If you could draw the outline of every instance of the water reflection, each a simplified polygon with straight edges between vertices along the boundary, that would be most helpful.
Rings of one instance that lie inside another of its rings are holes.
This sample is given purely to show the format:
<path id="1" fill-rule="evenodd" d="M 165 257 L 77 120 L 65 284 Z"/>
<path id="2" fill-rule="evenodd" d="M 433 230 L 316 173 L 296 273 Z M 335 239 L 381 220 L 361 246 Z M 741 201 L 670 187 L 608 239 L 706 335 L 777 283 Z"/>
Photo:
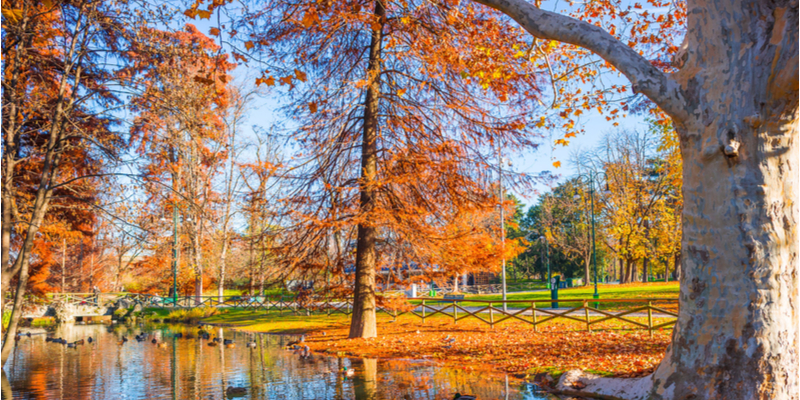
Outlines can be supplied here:
<path id="1" fill-rule="evenodd" d="M 314 355 L 304 358 L 295 352 L 285 350 L 284 346 L 296 337 L 247 333 L 219 328 L 209 329 L 210 337 L 233 340 L 233 345 L 208 345 L 213 341 L 199 338 L 197 327 L 178 325 L 162 325 L 144 326 L 62 325 L 51 336 L 63 338 L 69 342 L 92 337 L 94 342 L 72 348 L 59 344 L 46 342 L 44 334 L 23 338 L 4 368 L 3 381 L 3 398 L 28 399 L 224 399 L 232 397 L 225 393 L 228 387 L 244 387 L 247 393 L 241 398 L 268 399 L 451 399 L 456 392 L 475 395 L 480 399 L 536 399 L 527 388 L 508 387 L 503 380 L 440 366 L 427 361 L 356 359 Z M 137 343 L 135 336 L 141 334 L 148 335 L 146 340 Z M 344 366 L 355 372 L 351 376 L 341 373 Z M 255 348 L 246 347 L 247 342 L 255 342 Z M 175 338 L 176 333 L 182 334 L 183 338 Z M 163 345 L 150 343 L 154 339 Z"/>

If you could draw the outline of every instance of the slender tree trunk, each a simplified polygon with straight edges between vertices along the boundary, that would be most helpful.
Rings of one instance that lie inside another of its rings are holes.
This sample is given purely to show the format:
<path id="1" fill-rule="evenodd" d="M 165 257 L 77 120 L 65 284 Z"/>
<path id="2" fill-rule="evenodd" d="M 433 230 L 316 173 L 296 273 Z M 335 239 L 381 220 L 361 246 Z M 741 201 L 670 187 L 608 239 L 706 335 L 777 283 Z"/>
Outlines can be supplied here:
<path id="1" fill-rule="evenodd" d="M 227 257 L 228 243 L 227 231 L 225 231 L 222 238 L 223 242 L 220 256 L 220 260 L 218 282 L 218 301 L 223 302 L 226 264 Z M 227 230 L 227 227 L 223 228 Z"/>
<path id="2" fill-rule="evenodd" d="M 366 90 L 363 125 L 361 178 L 360 187 L 360 212 L 363 220 L 358 224 L 353 312 L 349 334 L 349 338 L 368 338 L 377 336 L 376 318 L 375 281 L 377 262 L 376 242 L 377 238 L 377 227 L 372 224 L 369 217 L 375 206 L 377 190 L 374 186 L 377 174 L 377 151 L 378 119 L 380 91 L 381 51 L 385 18 L 385 9 L 383 3 L 376 1 L 374 11 L 375 23 L 372 32 L 366 78 L 371 81 Z"/>
<path id="3" fill-rule="evenodd" d="M 644 258 L 642 262 L 643 262 L 642 267 L 642 282 L 647 283 L 649 282 L 650 274 L 650 262 L 648 258 Z"/>
<path id="4" fill-rule="evenodd" d="M 249 275 L 248 292 L 250 296 L 253 296 L 254 291 L 255 267 L 256 269 L 255 256 L 254 240 L 251 236 L 250 245 L 249 260 L 248 265 Z"/>
<path id="5" fill-rule="evenodd" d="M 674 263 L 673 276 L 676 281 L 680 281 L 681 275 L 681 267 L 682 261 L 681 252 L 676 252 L 676 253 L 674 257 Z"/>
<path id="6" fill-rule="evenodd" d="M 591 278 L 590 273 L 591 259 L 591 255 L 588 256 L 584 258 L 584 285 L 590 285 Z"/>
<path id="7" fill-rule="evenodd" d="M 198 305 L 202 302 L 203 286 L 203 277 L 202 254 L 200 231 L 200 224 L 199 217 L 195 215 L 196 221 L 192 221 L 195 223 L 194 231 L 192 237 L 192 264 L 194 264 L 195 280 L 195 304 Z"/>

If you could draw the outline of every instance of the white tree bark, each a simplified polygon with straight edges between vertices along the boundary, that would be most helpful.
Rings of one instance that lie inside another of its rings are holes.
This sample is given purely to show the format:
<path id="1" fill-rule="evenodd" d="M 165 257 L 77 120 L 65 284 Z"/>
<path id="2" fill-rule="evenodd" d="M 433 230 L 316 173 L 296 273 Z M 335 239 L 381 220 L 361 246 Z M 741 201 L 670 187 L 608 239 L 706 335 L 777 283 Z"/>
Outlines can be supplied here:
<path id="1" fill-rule="evenodd" d="M 800 349 L 798 299 L 798 162 L 798 4 L 796 0 L 761 1 L 743 0 L 688 0 L 687 45 L 682 70 L 670 76 L 660 72 L 632 50 L 596 26 L 539 9 L 523 0 L 476 0 L 509 15 L 536 37 L 570 43 L 592 50 L 622 72 L 637 89 L 671 115 L 680 135 L 684 169 L 684 195 L 680 315 L 666 356 L 653 375 L 643 381 L 647 387 L 628 398 L 685 399 L 798 399 L 800 390 L 798 380 Z"/>

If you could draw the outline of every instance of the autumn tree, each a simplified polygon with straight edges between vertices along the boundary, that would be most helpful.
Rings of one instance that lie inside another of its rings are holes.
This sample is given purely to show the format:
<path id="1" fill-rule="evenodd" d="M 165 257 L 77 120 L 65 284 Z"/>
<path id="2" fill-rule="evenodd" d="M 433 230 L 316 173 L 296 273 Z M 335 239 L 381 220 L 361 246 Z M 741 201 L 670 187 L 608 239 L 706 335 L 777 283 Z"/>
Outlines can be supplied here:
<path id="1" fill-rule="evenodd" d="M 180 213 L 182 232 L 188 240 L 186 247 L 195 281 L 194 285 L 197 301 L 208 281 L 204 281 L 204 252 L 212 243 L 208 230 L 218 193 L 214 190 L 213 183 L 229 155 L 227 149 L 229 142 L 224 120 L 230 104 L 229 79 L 228 72 L 235 67 L 212 40 L 200 32 L 192 25 L 186 25 L 183 30 L 173 32 L 150 29 L 144 32 L 151 42 L 158 44 L 157 51 L 139 52 L 144 55 L 129 69 L 144 88 L 132 101 L 132 107 L 137 113 L 132 129 L 137 145 L 137 153 L 146 161 L 142 166 L 142 178 L 148 183 L 144 185 L 148 198 L 158 203 L 161 217 L 171 214 L 163 211 L 169 210 Z"/>
<path id="2" fill-rule="evenodd" d="M 653 375 L 642 380 L 635 393 L 627 392 L 629 398 L 798 398 L 799 314 L 793 311 L 798 305 L 797 254 L 797 174 L 785 167 L 798 160 L 797 129 L 798 83 L 798 9 L 796 1 L 726 1 L 692 0 L 678 3 L 646 2 L 653 7 L 669 7 L 669 14 L 645 12 L 639 2 L 626 8 L 615 3 L 593 2 L 581 4 L 568 11 L 551 11 L 524 0 L 477 0 L 508 15 L 537 39 L 563 42 L 568 50 L 590 52 L 600 57 L 602 66 L 616 69 L 629 81 L 632 92 L 643 94 L 671 118 L 679 137 L 683 166 L 683 230 L 680 316 L 668 353 Z M 684 37 L 682 44 L 673 40 L 675 30 Z M 621 22 L 634 21 L 627 30 L 618 27 Z M 673 65 L 667 63 L 672 53 Z"/>
<path id="3" fill-rule="evenodd" d="M 2 361 L 6 360 L 11 351 L 31 270 L 31 264 L 47 259 L 33 259 L 34 247 L 42 237 L 39 231 L 49 223 L 57 224 L 69 221 L 67 207 L 89 208 L 94 198 L 95 183 L 116 160 L 116 155 L 123 142 L 121 134 L 113 128 L 115 121 L 109 111 L 121 102 L 111 88 L 125 81 L 117 72 L 127 63 L 127 54 L 118 50 L 131 44 L 132 36 L 127 24 L 136 18 L 124 5 L 113 1 L 95 2 L 37 2 L 21 0 L 3 3 L 3 160 L 2 289 L 4 295 L 11 291 L 11 279 L 17 280 L 10 323 L 3 340 Z M 54 216 L 51 211 L 62 209 L 63 217 Z M 57 234 L 43 237 L 55 242 Z"/>
<path id="4" fill-rule="evenodd" d="M 233 87 L 230 91 L 230 99 L 228 103 L 228 108 L 223 119 L 226 139 L 225 147 L 226 151 L 227 164 L 221 178 L 222 188 L 216 191 L 220 193 L 217 206 L 219 210 L 217 236 L 220 243 L 217 281 L 218 299 L 222 301 L 230 241 L 233 234 L 231 230 L 231 220 L 239 210 L 235 207 L 239 200 L 239 192 L 243 185 L 243 181 L 240 167 L 242 161 L 240 157 L 246 149 L 246 145 L 242 139 L 240 131 L 250 104 L 256 93 L 251 90 L 246 90 L 242 87 Z M 239 138 L 237 142 L 237 132 Z"/>
<path id="5" fill-rule="evenodd" d="M 248 254 L 249 289 L 251 294 L 257 291 L 259 295 L 264 295 L 265 280 L 277 281 L 269 267 L 273 264 L 273 255 L 270 250 L 274 245 L 277 236 L 273 232 L 279 213 L 276 208 L 280 194 L 282 180 L 278 179 L 278 170 L 282 164 L 282 157 L 280 148 L 274 137 L 258 129 L 256 133 L 255 152 L 253 159 L 239 164 L 239 170 L 242 176 L 244 203 L 241 208 L 242 215 L 248 220 L 247 235 L 242 239 L 247 242 L 245 246 Z"/>
<path id="6" fill-rule="evenodd" d="M 555 250 L 560 250 L 571 259 L 581 263 L 583 267 L 583 283 L 587 286 L 591 281 L 590 267 L 592 262 L 592 253 L 595 244 L 592 235 L 592 219 L 589 194 L 589 189 L 585 187 L 586 183 L 575 178 L 559 185 L 550 193 L 541 197 L 543 233 Z M 596 228 L 595 239 L 598 243 L 602 242 L 601 231 Z"/>
<path id="7" fill-rule="evenodd" d="M 375 337 L 376 273 L 389 236 L 393 246 L 415 247 L 427 262 L 435 258 L 449 238 L 470 234 L 459 227 L 462 215 L 479 214 L 493 203 L 485 170 L 487 163 L 484 141 L 495 139 L 512 148 L 528 142 L 533 104 L 524 100 L 537 96 L 536 71 L 516 30 L 497 23 L 496 15 L 477 12 L 474 6 L 455 2 L 437 5 L 421 2 L 366 2 L 360 1 L 287 3 L 282 1 L 254 5 L 229 33 L 246 32 L 244 48 L 268 68 L 256 83 L 281 86 L 288 91 L 286 110 L 300 126 L 291 133 L 298 147 L 296 162 L 286 174 L 294 186 L 284 205 L 290 211 L 280 222 L 289 229 L 281 235 L 284 271 L 329 271 L 330 242 L 344 249 L 355 243 L 354 309 L 350 337 Z M 185 14 L 207 19 L 216 6 L 197 1 Z M 339 269 L 350 260 L 333 262 Z M 498 44 L 503 50 L 488 50 Z"/>

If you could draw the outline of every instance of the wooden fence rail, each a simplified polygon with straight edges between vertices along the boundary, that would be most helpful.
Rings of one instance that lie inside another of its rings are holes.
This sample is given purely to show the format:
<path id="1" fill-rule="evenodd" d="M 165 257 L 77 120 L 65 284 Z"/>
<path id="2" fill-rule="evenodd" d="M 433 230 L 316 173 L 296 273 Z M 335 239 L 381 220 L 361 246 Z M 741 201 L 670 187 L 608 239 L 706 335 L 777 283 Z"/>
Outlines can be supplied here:
<path id="1" fill-rule="evenodd" d="M 505 321 L 516 320 L 530 325 L 535 332 L 540 325 L 558 319 L 570 320 L 581 323 L 589 332 L 598 324 L 611 320 L 617 320 L 649 331 L 651 337 L 654 330 L 674 325 L 677 317 L 678 298 L 592 299 L 524 300 L 509 300 L 505 301 L 420 297 L 406 299 L 410 302 L 403 308 L 392 308 L 388 306 L 378 306 L 376 311 L 385 313 L 395 318 L 406 313 L 420 318 L 422 323 L 436 315 L 452 318 L 454 324 L 470 317 L 493 327 Z M 349 315 L 353 312 L 350 299 L 334 299 L 318 296 L 255 296 L 251 297 L 235 296 L 201 296 L 162 297 L 154 295 L 130 293 L 104 294 L 99 295 L 101 303 L 123 299 L 140 302 L 147 307 L 161 307 L 187 309 L 202 307 L 217 307 L 249 309 L 255 311 L 274 311 L 300 314 L 325 313 L 329 316 L 335 313 Z M 52 296 L 54 301 L 67 301 L 80 304 L 97 304 L 96 296 L 91 293 L 59 293 Z M 553 303 L 569 304 L 573 306 L 565 308 L 552 308 Z M 654 323 L 654 312 L 658 318 L 670 318 L 666 322 Z M 631 318 L 636 317 L 646 318 L 646 322 Z M 608 304 L 613 304 L 613 309 L 608 308 Z M 630 307 L 620 307 L 621 303 Z"/>

